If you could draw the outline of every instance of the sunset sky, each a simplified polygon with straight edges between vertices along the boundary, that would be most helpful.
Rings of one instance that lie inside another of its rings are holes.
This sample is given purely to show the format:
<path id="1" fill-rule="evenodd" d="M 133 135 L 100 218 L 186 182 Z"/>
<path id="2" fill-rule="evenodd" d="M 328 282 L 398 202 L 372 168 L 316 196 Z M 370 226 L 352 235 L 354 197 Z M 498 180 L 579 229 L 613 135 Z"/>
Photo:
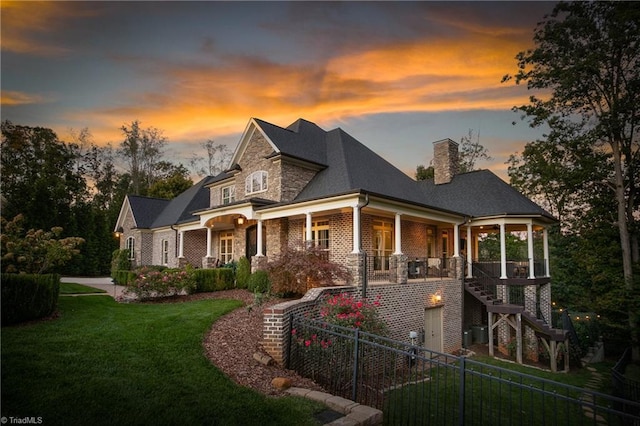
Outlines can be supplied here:
<path id="1" fill-rule="evenodd" d="M 432 158 L 432 142 L 448 137 L 458 142 L 473 129 L 494 160 L 480 165 L 506 178 L 506 158 L 543 134 L 542 130 L 530 129 L 510 107 L 528 102 L 527 88 L 501 83 L 502 75 L 516 72 L 515 54 L 532 46 L 533 28 L 555 4 L 544 2 L 120 2 L 11 2 L 1 1 L 1 59 L 2 119 L 23 125 L 51 127 L 62 140 L 69 140 L 69 129 L 89 128 L 95 143 L 118 145 L 123 139 L 120 127 L 139 119 L 143 126 L 162 129 L 172 159 L 186 163 L 193 153 L 204 153 L 198 145 L 210 138 L 234 148 L 251 116 L 285 127 L 302 117 L 328 130 L 339 126 L 412 177 L 418 164 L 428 165 Z"/>

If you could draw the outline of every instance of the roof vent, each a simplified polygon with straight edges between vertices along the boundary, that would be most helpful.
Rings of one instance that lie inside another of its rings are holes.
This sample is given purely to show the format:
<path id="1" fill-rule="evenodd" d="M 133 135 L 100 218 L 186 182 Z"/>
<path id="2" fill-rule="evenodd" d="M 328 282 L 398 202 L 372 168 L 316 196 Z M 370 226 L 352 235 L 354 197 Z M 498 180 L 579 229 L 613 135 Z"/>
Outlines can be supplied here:
<path id="1" fill-rule="evenodd" d="M 434 182 L 436 185 L 449 183 L 458 172 L 459 168 L 459 163 L 458 144 L 449 138 L 434 142 Z"/>

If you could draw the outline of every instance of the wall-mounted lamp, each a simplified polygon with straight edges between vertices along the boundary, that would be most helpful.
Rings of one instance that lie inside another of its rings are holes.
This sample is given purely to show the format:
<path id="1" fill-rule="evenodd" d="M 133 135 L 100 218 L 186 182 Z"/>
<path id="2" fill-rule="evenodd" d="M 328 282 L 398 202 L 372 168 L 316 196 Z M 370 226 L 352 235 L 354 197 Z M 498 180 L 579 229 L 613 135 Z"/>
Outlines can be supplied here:
<path id="1" fill-rule="evenodd" d="M 436 304 L 441 303 L 442 299 L 442 296 L 440 291 L 439 290 L 437 291 L 432 296 L 432 302 Z"/>
<path id="2" fill-rule="evenodd" d="M 244 219 L 243 217 L 239 217 L 236 219 L 236 223 L 239 225 L 243 225 L 244 223 Z"/>
<path id="3" fill-rule="evenodd" d="M 122 226 L 118 227 L 115 233 L 115 237 L 118 238 L 124 233 L 124 230 Z"/>

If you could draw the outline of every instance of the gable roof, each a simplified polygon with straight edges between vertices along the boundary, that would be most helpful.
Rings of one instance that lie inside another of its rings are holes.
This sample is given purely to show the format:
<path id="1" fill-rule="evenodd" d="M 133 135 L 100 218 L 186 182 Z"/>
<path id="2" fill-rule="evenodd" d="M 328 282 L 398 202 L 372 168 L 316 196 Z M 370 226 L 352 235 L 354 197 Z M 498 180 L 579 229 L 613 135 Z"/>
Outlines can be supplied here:
<path id="1" fill-rule="evenodd" d="M 135 227 L 145 229 L 151 228 L 153 223 L 158 216 L 170 202 L 170 200 L 133 195 L 128 195 L 127 197 L 129 205 L 131 209 L 133 217 L 135 223 Z"/>

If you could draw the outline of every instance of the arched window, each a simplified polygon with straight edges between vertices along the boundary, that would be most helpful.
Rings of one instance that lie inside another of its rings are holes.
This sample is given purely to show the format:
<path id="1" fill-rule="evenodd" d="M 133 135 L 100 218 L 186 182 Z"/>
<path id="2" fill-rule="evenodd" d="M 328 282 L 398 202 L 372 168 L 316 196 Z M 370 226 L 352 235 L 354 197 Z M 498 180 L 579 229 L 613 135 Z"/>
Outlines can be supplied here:
<path id="1" fill-rule="evenodd" d="M 251 194 L 266 191 L 267 187 L 268 173 L 265 171 L 256 171 L 247 176 L 245 183 L 245 194 Z"/>
<path id="2" fill-rule="evenodd" d="M 135 260 L 135 238 L 131 236 L 129 237 L 128 237 L 126 241 L 125 248 L 129 250 L 129 260 Z"/>

